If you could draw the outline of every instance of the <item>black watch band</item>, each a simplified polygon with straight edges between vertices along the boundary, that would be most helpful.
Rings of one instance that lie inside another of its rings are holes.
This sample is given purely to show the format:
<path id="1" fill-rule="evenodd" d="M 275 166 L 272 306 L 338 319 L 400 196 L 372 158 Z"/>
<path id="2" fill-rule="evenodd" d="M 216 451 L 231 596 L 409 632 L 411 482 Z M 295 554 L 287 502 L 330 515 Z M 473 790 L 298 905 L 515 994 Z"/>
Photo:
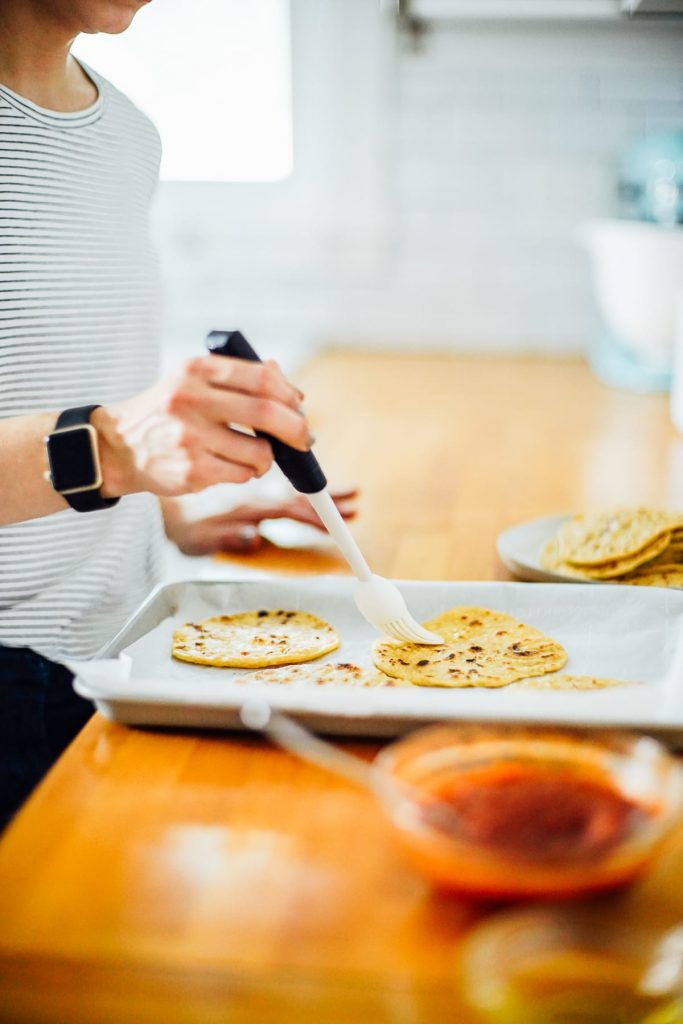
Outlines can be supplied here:
<path id="1" fill-rule="evenodd" d="M 112 507 L 118 503 L 119 498 L 103 498 L 99 487 L 66 493 L 60 492 L 64 498 L 75 511 L 82 512 L 96 511 Z M 55 431 L 85 425 L 89 425 L 90 417 L 95 410 L 101 407 L 98 404 L 88 406 L 69 408 L 60 413 L 55 425 Z M 93 464 L 93 472 L 94 478 L 96 470 Z"/>

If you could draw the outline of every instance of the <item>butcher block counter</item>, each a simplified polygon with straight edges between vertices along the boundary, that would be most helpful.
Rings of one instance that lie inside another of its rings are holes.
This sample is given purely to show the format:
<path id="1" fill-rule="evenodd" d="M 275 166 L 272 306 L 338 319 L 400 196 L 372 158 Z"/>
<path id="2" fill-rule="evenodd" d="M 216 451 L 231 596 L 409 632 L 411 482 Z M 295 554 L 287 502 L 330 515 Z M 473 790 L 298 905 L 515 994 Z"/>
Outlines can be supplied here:
<path id="1" fill-rule="evenodd" d="M 249 736 L 132 730 L 95 716 L 42 783 L 0 842 L 0 1020 L 30 1024 L 118 1023 L 180 1024 L 380 1021 L 401 1024 L 475 1021 L 458 992 L 457 946 L 485 911 L 435 892 L 401 862 L 373 796 Z M 355 483 L 363 494 L 355 533 L 374 570 L 388 577 L 422 579 L 508 579 L 496 556 L 495 537 L 507 526 L 532 517 L 603 505 L 645 503 L 683 507 L 683 440 L 671 429 L 665 397 L 615 392 L 595 381 L 581 362 L 334 351 L 322 353 L 298 377 L 317 439 L 316 451 L 333 484 Z M 606 900 L 604 911 L 666 928 L 683 916 L 683 831 L 644 881 L 624 895 Z M 271 546 L 237 565 L 288 573 L 345 571 L 330 550 L 284 552 Z M 371 758 L 379 745 L 357 741 L 347 747 Z"/>

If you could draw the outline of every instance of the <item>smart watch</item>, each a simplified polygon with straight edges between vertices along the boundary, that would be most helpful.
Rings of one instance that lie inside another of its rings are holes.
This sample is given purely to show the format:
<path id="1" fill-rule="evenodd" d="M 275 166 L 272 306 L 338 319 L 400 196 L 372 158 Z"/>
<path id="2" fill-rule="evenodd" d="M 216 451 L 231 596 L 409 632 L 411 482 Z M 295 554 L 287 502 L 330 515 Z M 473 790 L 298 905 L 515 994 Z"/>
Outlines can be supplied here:
<path id="1" fill-rule="evenodd" d="M 100 490 L 103 481 L 98 449 L 97 432 L 90 422 L 90 416 L 100 405 L 92 405 L 64 410 L 59 416 L 54 429 L 45 439 L 49 470 L 44 474 L 55 490 L 62 495 L 72 508 L 79 512 L 95 511 L 112 507 L 120 499 L 103 497 Z"/>

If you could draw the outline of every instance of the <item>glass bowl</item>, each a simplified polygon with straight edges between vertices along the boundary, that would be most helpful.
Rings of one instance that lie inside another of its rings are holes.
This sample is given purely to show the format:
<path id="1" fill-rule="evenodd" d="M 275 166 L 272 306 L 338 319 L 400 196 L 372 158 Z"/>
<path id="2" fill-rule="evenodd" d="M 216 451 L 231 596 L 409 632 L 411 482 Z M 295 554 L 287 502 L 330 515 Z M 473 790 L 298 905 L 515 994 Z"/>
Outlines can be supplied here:
<path id="1" fill-rule="evenodd" d="M 633 880 L 645 870 L 683 808 L 683 770 L 658 742 L 648 737 L 620 733 L 584 732 L 546 728 L 484 727 L 453 724 L 423 729 L 385 748 L 375 761 L 377 788 L 406 858 L 436 886 L 480 899 L 565 898 L 616 888 Z"/>
<path id="2" fill-rule="evenodd" d="M 489 1024 L 593 1024 L 674 1024 L 683 1020 L 681 994 L 683 975 L 683 929 L 679 926 L 666 931 L 652 929 L 624 918 L 606 917 L 603 908 L 570 908 L 566 906 L 509 911 L 495 915 L 475 927 L 464 941 L 456 957 L 464 999 Z"/>

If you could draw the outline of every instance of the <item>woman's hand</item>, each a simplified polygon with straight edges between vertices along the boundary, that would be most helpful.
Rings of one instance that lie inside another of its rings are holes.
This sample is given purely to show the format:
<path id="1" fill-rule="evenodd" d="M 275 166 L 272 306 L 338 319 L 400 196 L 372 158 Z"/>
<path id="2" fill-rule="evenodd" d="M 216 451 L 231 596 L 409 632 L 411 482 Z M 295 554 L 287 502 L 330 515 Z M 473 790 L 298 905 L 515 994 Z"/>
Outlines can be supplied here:
<path id="1" fill-rule="evenodd" d="M 256 363 L 223 356 L 209 355 L 192 359 L 146 391 L 127 401 L 97 409 L 90 420 L 98 432 L 103 478 L 102 495 L 112 497 L 146 490 L 163 497 L 197 492 L 220 482 L 243 482 L 266 473 L 273 461 L 270 443 L 235 429 L 235 425 L 265 431 L 303 452 L 310 448 L 311 436 L 299 406 L 304 395 L 287 380 L 274 362 Z"/>
<path id="2" fill-rule="evenodd" d="M 167 535 L 185 555 L 209 555 L 218 552 L 256 552 L 264 542 L 258 530 L 259 524 L 266 519 L 288 518 L 323 529 L 322 524 L 307 499 L 301 495 L 295 495 L 292 499 L 280 502 L 255 502 L 239 506 L 226 513 L 192 521 L 184 519 L 176 503 L 163 502 Z M 333 497 L 343 517 L 348 520 L 354 518 L 356 512 L 355 501 L 357 497 L 357 490 L 347 490 L 333 493 Z"/>

